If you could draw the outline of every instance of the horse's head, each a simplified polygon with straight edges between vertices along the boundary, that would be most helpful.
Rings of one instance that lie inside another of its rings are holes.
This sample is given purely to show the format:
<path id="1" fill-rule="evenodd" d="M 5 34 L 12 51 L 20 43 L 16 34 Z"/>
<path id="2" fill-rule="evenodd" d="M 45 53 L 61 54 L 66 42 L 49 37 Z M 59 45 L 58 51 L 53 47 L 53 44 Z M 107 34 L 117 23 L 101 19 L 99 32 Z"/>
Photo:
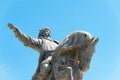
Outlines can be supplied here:
<path id="1" fill-rule="evenodd" d="M 90 65 L 90 63 L 92 56 L 95 51 L 95 45 L 96 45 L 98 41 L 98 37 L 96 40 L 91 34 L 84 32 L 83 32 L 81 37 L 83 38 L 80 40 L 84 40 L 82 41 L 83 43 L 84 44 L 80 47 L 78 56 L 79 62 L 79 64 L 80 70 L 84 72 L 88 70 Z"/>
<path id="2" fill-rule="evenodd" d="M 69 54 L 75 54 L 71 56 L 72 58 L 72 59 L 76 56 L 77 56 L 79 57 L 74 59 L 76 59 L 75 61 L 75 65 L 77 61 L 78 58 L 78 61 L 79 67 L 81 71 L 87 71 L 89 68 L 90 62 L 93 54 L 95 50 L 95 45 L 96 45 L 98 41 L 98 37 L 96 40 L 90 33 L 83 31 L 76 31 L 78 32 L 74 32 L 67 36 L 58 47 L 55 51 L 57 51 L 54 53 L 58 56 L 56 57 L 63 56 L 67 56 L 67 58 Z"/>

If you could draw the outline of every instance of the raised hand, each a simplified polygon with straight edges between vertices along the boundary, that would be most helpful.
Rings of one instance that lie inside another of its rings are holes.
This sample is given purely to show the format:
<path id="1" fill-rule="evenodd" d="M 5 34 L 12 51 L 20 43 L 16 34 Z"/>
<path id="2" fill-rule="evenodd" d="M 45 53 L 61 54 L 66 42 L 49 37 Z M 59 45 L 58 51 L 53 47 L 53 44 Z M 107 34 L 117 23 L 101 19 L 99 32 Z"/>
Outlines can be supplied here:
<path id="1" fill-rule="evenodd" d="M 8 23 L 8 26 L 11 30 L 16 31 L 18 29 L 11 24 L 12 23 Z"/>

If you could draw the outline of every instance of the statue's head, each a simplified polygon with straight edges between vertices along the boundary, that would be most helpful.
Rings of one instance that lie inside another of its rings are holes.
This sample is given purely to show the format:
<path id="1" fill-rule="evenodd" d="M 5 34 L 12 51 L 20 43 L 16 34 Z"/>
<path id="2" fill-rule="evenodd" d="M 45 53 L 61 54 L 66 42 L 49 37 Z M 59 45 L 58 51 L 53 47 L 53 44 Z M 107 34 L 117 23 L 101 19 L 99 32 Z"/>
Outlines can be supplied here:
<path id="1" fill-rule="evenodd" d="M 45 28 L 43 28 L 39 30 L 38 38 L 42 38 L 40 37 L 45 38 L 50 38 L 51 36 L 51 32 L 49 28 L 47 27 Z"/>

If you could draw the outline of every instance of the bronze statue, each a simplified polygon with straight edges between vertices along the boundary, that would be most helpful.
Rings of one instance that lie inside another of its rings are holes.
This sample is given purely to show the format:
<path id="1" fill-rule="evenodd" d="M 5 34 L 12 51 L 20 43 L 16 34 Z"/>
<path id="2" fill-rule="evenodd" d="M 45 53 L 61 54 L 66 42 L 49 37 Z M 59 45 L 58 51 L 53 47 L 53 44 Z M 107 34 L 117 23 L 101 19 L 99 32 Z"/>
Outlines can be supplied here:
<path id="1" fill-rule="evenodd" d="M 13 30 L 13 31 L 18 39 L 26 46 L 36 50 L 40 53 L 40 57 L 38 63 L 38 67 L 35 74 L 34 75 L 32 79 L 35 80 L 38 78 L 38 75 L 41 79 L 40 74 L 41 76 L 40 70 L 42 70 L 43 72 L 42 71 L 42 76 L 44 76 L 45 75 L 46 78 L 46 72 L 44 75 L 43 73 L 44 71 L 44 67 L 43 69 L 39 69 L 42 67 L 39 67 L 44 65 L 41 65 L 41 62 L 45 65 L 45 67 L 49 68 L 49 66 L 46 66 L 46 64 L 42 62 L 42 61 L 46 62 L 43 60 L 47 60 L 47 58 L 50 59 L 53 54 L 53 52 L 56 48 L 58 45 L 58 43 L 57 42 L 52 40 L 51 37 L 50 33 L 51 33 L 49 28 L 44 28 L 40 30 L 38 37 L 38 39 L 35 39 L 30 36 L 29 36 L 22 32 L 17 28 L 12 25 L 13 24 L 8 23 L 8 27 L 12 30 Z"/>
<path id="2" fill-rule="evenodd" d="M 38 61 L 38 67 L 33 77 L 32 76 L 32 80 L 82 80 L 83 74 L 83 72 L 85 72 L 89 69 L 90 65 L 90 62 L 93 54 L 95 50 L 95 45 L 96 45 L 98 41 L 98 37 L 96 40 L 90 33 L 82 31 L 78 31 L 74 32 L 69 35 L 59 44 L 58 42 L 51 39 L 51 35 L 50 34 L 51 32 L 49 28 L 44 28 L 40 30 L 38 37 L 38 39 L 33 38 L 30 36 L 29 36 L 22 32 L 17 28 L 12 25 L 13 24 L 8 23 L 8 27 L 14 32 L 16 36 L 24 45 L 36 50 L 40 53 L 40 57 Z"/>

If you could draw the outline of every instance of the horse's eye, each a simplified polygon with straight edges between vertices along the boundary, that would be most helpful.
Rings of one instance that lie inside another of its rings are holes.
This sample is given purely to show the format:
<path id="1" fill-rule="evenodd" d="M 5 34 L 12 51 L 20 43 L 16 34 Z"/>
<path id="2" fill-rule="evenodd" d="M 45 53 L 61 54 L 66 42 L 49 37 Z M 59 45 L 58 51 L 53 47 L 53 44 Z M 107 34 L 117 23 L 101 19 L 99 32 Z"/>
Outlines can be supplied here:
<path id="1" fill-rule="evenodd" d="M 85 37 L 88 35 L 84 34 Z"/>

